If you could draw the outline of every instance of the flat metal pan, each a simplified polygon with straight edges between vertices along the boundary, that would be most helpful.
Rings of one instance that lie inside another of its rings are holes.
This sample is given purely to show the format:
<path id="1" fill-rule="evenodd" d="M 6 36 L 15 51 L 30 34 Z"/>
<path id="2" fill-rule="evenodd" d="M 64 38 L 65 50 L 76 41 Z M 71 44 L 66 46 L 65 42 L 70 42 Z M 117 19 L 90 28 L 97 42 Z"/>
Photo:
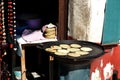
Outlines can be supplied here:
<path id="1" fill-rule="evenodd" d="M 67 55 L 63 56 L 60 56 L 55 54 L 51 52 L 46 52 L 49 53 L 51 56 L 52 54 L 55 58 L 65 60 L 80 61 L 92 60 L 93 59 L 99 57 L 104 54 L 104 50 L 103 46 L 102 46 L 99 44 L 87 41 L 75 40 L 60 40 L 58 41 L 46 42 L 38 45 L 38 47 L 39 47 L 44 50 L 47 48 L 48 48 L 54 45 L 66 44 L 70 44 L 74 43 L 79 44 L 83 47 L 89 47 L 93 49 L 94 50 L 90 51 L 91 52 L 87 55 L 85 55 L 77 57 L 71 57 Z"/>

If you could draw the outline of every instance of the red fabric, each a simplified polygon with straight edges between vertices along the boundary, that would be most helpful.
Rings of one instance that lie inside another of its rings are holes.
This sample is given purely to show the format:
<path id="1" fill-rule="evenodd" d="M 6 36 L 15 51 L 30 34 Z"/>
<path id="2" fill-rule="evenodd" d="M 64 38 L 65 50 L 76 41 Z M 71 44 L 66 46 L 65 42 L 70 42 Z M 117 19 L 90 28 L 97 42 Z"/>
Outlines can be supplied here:
<path id="1" fill-rule="evenodd" d="M 104 79 L 103 72 L 103 68 L 105 67 L 106 63 L 110 62 L 112 65 L 113 63 L 114 69 L 115 70 L 119 71 L 118 72 L 118 77 L 120 80 L 120 62 L 119 64 L 120 60 L 120 45 L 116 45 L 118 46 L 113 46 L 111 52 L 108 51 L 110 50 L 108 49 L 104 51 L 109 52 L 109 53 L 107 53 L 100 57 L 94 60 L 91 65 L 91 73 L 95 71 L 96 67 L 97 68 L 99 69 L 101 74 L 100 75 L 102 79 L 103 80 L 104 80 L 103 77 Z M 103 66 L 101 69 L 100 65 L 100 62 L 102 58 L 103 60 Z M 112 80 L 112 79 L 111 78 L 111 80 Z"/>
<path id="2" fill-rule="evenodd" d="M 114 46 L 113 53 L 111 59 L 112 64 L 114 64 L 115 71 L 116 69 L 118 72 L 118 77 L 120 80 L 120 45 L 119 45 L 115 47 Z"/>
<path id="3" fill-rule="evenodd" d="M 101 80 L 104 80 L 103 71 L 104 68 L 108 62 L 110 62 L 111 57 L 111 53 L 107 53 L 102 56 L 98 58 L 97 58 L 94 60 L 93 61 L 91 64 L 91 74 L 93 71 L 94 73 L 96 68 L 99 69 L 100 73 Z M 103 62 L 103 66 L 101 66 L 101 59 Z"/>

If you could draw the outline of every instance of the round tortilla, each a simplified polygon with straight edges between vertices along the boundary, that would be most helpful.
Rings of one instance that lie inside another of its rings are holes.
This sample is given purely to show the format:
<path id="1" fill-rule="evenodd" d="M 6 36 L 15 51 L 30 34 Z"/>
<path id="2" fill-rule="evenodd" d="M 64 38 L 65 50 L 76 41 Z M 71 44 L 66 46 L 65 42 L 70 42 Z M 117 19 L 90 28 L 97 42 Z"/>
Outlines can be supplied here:
<path id="1" fill-rule="evenodd" d="M 88 47 L 81 47 L 81 50 L 84 51 L 92 51 L 92 48 Z"/>
<path id="2" fill-rule="evenodd" d="M 67 53 L 55 52 L 56 55 L 63 56 L 67 55 Z"/>
<path id="3" fill-rule="evenodd" d="M 70 48 L 70 45 L 66 44 L 60 44 L 60 47 L 65 48 Z"/>
<path id="4" fill-rule="evenodd" d="M 62 49 L 60 46 L 54 45 L 50 47 L 53 49 Z"/>
<path id="5" fill-rule="evenodd" d="M 47 32 L 49 32 L 54 31 L 54 33 L 56 29 L 54 28 L 48 28 L 44 31 Z"/>
<path id="6" fill-rule="evenodd" d="M 90 53 L 87 51 L 77 51 L 74 53 L 82 55 L 86 55 Z"/>
<path id="7" fill-rule="evenodd" d="M 68 56 L 75 57 L 79 57 L 80 55 L 81 54 L 72 53 L 68 53 Z"/>
<path id="8" fill-rule="evenodd" d="M 52 52 L 56 52 L 56 50 L 51 48 L 46 48 L 45 51 Z"/>
<path id="9" fill-rule="evenodd" d="M 66 54 L 70 52 L 69 51 L 64 49 L 58 49 L 57 52 L 64 53 Z"/>
<path id="10" fill-rule="evenodd" d="M 68 48 L 66 49 L 70 52 L 73 52 L 80 51 L 80 49 L 76 48 Z"/>
<path id="11" fill-rule="evenodd" d="M 70 46 L 74 48 L 80 48 L 82 46 L 78 44 L 71 44 Z"/>

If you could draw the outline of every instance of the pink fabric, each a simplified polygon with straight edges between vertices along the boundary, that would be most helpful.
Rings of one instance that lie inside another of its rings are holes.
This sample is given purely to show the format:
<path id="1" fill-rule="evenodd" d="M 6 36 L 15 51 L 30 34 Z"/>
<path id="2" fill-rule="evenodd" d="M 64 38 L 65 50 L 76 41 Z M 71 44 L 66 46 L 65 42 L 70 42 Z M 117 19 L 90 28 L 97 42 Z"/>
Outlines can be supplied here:
<path id="1" fill-rule="evenodd" d="M 46 32 L 45 31 L 47 27 L 47 25 L 44 25 L 42 28 L 42 32 Z"/>
<path id="2" fill-rule="evenodd" d="M 36 41 L 45 39 L 43 36 L 43 32 L 42 34 L 41 30 L 37 30 L 32 32 L 32 31 L 26 29 L 23 33 L 22 36 L 23 39 L 28 42 Z"/>

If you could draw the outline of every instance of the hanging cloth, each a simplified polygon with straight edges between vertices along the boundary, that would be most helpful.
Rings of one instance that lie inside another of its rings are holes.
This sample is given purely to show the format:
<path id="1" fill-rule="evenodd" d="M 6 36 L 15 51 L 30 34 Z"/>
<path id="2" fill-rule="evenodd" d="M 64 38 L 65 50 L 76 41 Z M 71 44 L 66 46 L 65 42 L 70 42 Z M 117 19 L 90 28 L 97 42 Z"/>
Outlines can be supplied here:
<path id="1" fill-rule="evenodd" d="M 120 39 L 120 0 L 107 0 L 106 7 L 105 16 L 104 20 L 103 33 L 102 44 L 118 44 Z"/>

